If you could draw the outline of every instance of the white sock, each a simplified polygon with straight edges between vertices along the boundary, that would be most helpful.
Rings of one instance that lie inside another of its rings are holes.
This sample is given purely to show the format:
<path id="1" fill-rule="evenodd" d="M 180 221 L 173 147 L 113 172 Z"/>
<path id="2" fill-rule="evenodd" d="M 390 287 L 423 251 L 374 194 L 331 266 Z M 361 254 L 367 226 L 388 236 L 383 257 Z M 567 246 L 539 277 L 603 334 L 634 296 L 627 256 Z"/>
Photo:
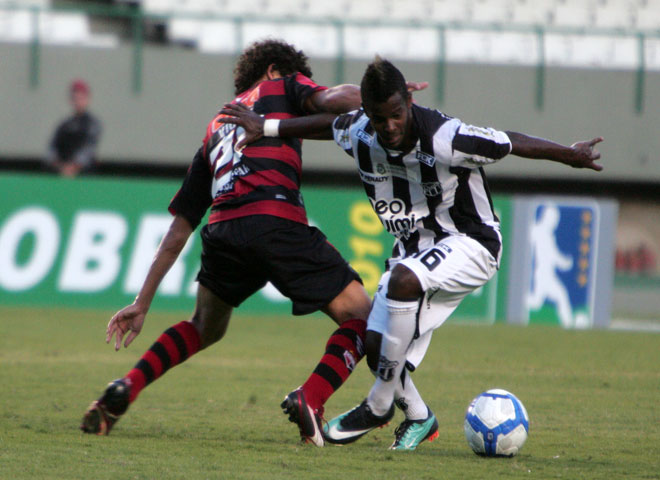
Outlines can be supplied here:
<path id="1" fill-rule="evenodd" d="M 386 329 L 382 336 L 380 355 L 378 366 L 378 376 L 367 398 L 367 402 L 375 415 L 382 416 L 388 412 L 394 400 L 395 389 L 400 383 L 401 370 L 405 367 L 406 353 L 415 333 L 417 312 L 419 305 L 418 301 L 398 301 L 387 298 L 387 304 L 388 320 Z"/>
<path id="2" fill-rule="evenodd" d="M 409 372 L 406 371 L 403 385 L 403 387 L 399 378 L 395 392 L 395 401 L 404 413 L 407 420 L 422 420 L 428 418 L 428 408 L 420 395 L 413 382 Z"/>

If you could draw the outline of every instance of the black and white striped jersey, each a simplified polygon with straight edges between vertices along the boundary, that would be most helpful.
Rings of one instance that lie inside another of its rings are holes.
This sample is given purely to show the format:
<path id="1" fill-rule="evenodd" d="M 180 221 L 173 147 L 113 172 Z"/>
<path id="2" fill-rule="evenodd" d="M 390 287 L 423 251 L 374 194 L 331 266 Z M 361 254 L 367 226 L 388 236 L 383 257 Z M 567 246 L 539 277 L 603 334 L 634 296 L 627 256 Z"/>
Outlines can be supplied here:
<path id="1" fill-rule="evenodd" d="M 407 154 L 386 149 L 379 144 L 376 133 L 364 111 L 360 110 L 339 116 L 333 124 L 334 139 L 356 162 L 361 179 L 372 206 L 387 231 L 396 237 L 392 256 L 394 260 L 412 255 L 421 250 L 431 247 L 440 240 L 450 235 L 466 235 L 478 241 L 499 261 L 501 246 L 499 221 L 495 213 L 482 166 L 493 163 L 511 152 L 511 144 L 507 134 L 496 129 L 471 126 L 440 112 L 412 104 L 413 130 L 418 139 L 416 146 Z"/>

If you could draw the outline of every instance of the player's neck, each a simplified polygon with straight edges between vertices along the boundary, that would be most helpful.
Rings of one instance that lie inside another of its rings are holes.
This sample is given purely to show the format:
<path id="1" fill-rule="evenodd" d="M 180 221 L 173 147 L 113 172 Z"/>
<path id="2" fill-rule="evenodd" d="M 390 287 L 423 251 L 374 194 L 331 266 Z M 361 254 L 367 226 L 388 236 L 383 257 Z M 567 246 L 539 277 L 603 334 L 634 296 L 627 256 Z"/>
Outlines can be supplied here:
<path id="1" fill-rule="evenodd" d="M 279 71 L 270 68 L 250 87 L 250 91 L 251 90 L 255 88 L 261 83 L 265 81 L 273 80 L 277 79 L 282 78 L 282 76 Z"/>

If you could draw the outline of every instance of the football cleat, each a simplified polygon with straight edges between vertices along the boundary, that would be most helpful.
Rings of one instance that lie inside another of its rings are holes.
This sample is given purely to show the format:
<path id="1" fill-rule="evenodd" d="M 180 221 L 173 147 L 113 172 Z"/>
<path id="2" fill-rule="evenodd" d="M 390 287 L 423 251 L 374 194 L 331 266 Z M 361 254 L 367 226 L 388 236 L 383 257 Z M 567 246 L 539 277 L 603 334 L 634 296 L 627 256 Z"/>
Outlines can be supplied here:
<path id="1" fill-rule="evenodd" d="M 322 412 L 314 411 L 307 403 L 302 388 L 298 388 L 287 395 L 281 405 L 283 412 L 288 415 L 290 421 L 297 424 L 299 429 L 302 442 L 310 442 L 319 447 L 324 447 L 324 440 L 321 426 L 322 418 Z"/>
<path id="2" fill-rule="evenodd" d="M 130 387 L 126 380 L 122 379 L 118 379 L 110 383 L 101 397 L 90 405 L 84 414 L 80 428 L 83 432 L 92 434 L 103 435 L 108 435 L 113 426 L 126 411 L 129 405 L 129 395 Z"/>
<path id="3" fill-rule="evenodd" d="M 346 444 L 354 442 L 367 433 L 376 428 L 381 428 L 388 424 L 394 415 L 395 408 L 393 403 L 388 412 L 382 416 L 375 415 L 371 410 L 365 399 L 361 404 L 349 411 L 333 419 L 324 426 L 324 435 L 327 442 L 335 444 Z"/>
<path id="4" fill-rule="evenodd" d="M 422 441 L 427 440 L 431 442 L 438 437 L 438 423 L 436 418 L 432 411 L 428 408 L 428 415 L 426 419 L 418 420 L 404 420 L 395 430 L 395 440 L 390 447 L 391 450 L 414 450 Z"/>

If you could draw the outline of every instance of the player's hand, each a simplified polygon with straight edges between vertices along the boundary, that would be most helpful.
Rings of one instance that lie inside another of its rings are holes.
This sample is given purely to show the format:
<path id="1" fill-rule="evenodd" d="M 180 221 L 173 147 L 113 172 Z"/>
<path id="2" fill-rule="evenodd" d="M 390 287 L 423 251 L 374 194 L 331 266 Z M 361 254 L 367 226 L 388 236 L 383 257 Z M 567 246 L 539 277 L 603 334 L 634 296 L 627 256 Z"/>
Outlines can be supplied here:
<path id="1" fill-rule="evenodd" d="M 601 171 L 603 166 L 594 162 L 601 158 L 601 153 L 594 149 L 595 145 L 603 141 L 603 137 L 598 137 L 588 141 L 575 142 L 571 147 L 573 154 L 570 158 L 566 159 L 565 163 L 575 168 L 588 168 L 597 171 Z"/>
<path id="2" fill-rule="evenodd" d="M 264 118 L 257 114 L 240 102 L 235 104 L 225 104 L 219 114 L 227 115 L 216 120 L 221 123 L 227 123 L 237 125 L 241 127 L 245 130 L 245 134 L 237 143 L 234 148 L 239 151 L 246 145 L 255 141 L 263 137 L 263 130 Z"/>
<path id="3" fill-rule="evenodd" d="M 124 343 L 124 347 L 128 347 L 133 340 L 141 331 L 145 318 L 147 312 L 141 307 L 134 303 L 124 308 L 115 314 L 111 319 L 108 324 L 106 332 L 106 343 L 110 343 L 114 334 L 115 336 L 115 350 L 118 351 L 120 349 L 122 340 L 125 334 L 130 331 Z"/>
<path id="4" fill-rule="evenodd" d="M 408 92 L 412 93 L 416 91 L 424 90 L 424 89 L 428 88 L 429 84 L 428 82 L 417 82 L 408 81 L 406 84 Z"/>

